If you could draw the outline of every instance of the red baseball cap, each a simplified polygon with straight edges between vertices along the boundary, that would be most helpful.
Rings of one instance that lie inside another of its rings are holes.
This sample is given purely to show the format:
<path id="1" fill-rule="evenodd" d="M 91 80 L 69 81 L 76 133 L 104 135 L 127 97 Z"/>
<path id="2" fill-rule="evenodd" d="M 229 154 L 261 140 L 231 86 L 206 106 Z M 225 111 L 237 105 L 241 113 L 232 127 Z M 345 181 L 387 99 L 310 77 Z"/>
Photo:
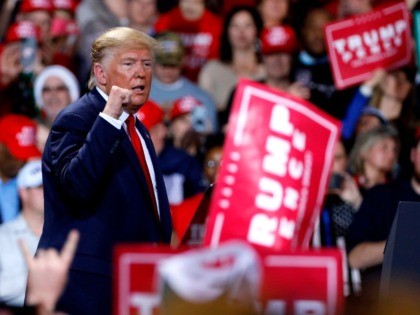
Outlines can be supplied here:
<path id="1" fill-rule="evenodd" d="M 261 34 L 261 50 L 262 54 L 283 53 L 294 53 L 297 48 L 297 40 L 295 32 L 292 27 L 286 26 L 276 26 L 268 28 L 264 28 Z"/>
<path id="2" fill-rule="evenodd" d="M 142 122 L 149 131 L 155 126 L 158 124 L 163 122 L 164 120 L 165 113 L 163 109 L 158 105 L 154 102 L 150 100 L 148 100 L 140 109 L 137 113 L 137 115 L 138 119 Z"/>
<path id="3" fill-rule="evenodd" d="M 21 5 L 19 9 L 19 11 L 23 13 L 27 13 L 40 10 L 52 12 L 54 8 L 51 0 L 22 0 Z"/>
<path id="4" fill-rule="evenodd" d="M 59 18 L 54 18 L 52 21 L 51 26 L 50 33 L 52 37 L 62 36 L 73 35 L 77 35 L 80 33 L 79 30 L 77 23 L 74 19 L 71 20 Z"/>
<path id="5" fill-rule="evenodd" d="M 202 106 L 201 102 L 199 100 L 192 96 L 185 96 L 181 98 L 174 101 L 173 105 L 170 112 L 170 120 L 172 120 L 184 114 L 186 114 L 191 113 L 191 112 L 194 108 L 198 106 Z"/>
<path id="6" fill-rule="evenodd" d="M 42 156 L 36 145 L 36 129 L 37 127 L 36 122 L 26 116 L 17 114 L 8 114 L 0 118 L 0 143 L 3 143 L 14 157 L 20 160 L 27 160 L 27 159 Z"/>
<path id="7" fill-rule="evenodd" d="M 8 29 L 7 33 L 6 34 L 5 41 L 9 43 L 12 42 L 19 41 L 23 39 L 30 38 L 36 38 L 38 41 L 40 38 L 40 30 L 38 26 L 37 26 L 33 23 L 29 21 L 21 21 L 19 22 L 13 23 Z"/>

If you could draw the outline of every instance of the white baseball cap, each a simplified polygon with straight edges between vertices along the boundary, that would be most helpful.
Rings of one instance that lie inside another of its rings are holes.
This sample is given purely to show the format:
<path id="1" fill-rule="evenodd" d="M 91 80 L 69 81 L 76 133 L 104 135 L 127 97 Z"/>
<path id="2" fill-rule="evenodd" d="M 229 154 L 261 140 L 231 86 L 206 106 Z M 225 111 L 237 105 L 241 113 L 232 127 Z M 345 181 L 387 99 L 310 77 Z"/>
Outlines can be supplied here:
<path id="1" fill-rule="evenodd" d="M 19 172 L 17 176 L 17 184 L 19 188 L 33 188 L 41 186 L 43 184 L 42 177 L 42 164 L 41 160 L 35 160 L 29 162 L 25 164 Z"/>

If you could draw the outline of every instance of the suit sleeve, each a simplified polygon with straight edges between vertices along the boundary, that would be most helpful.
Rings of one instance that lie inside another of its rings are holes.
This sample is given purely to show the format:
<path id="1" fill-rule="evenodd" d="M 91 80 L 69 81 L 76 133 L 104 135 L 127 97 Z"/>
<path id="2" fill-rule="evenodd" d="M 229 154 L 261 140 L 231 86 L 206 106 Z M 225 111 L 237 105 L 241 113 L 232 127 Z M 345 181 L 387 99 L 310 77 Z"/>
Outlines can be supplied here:
<path id="1" fill-rule="evenodd" d="M 58 122 L 54 125 L 50 135 L 51 147 L 51 157 L 52 171 L 58 185 L 62 186 L 62 190 L 66 191 L 70 197 L 83 201 L 89 200 L 98 188 L 106 173 L 109 162 L 120 142 L 124 131 L 117 129 L 102 118 L 98 116 L 92 125 L 83 117 L 74 113 L 69 113 L 62 116 Z"/>

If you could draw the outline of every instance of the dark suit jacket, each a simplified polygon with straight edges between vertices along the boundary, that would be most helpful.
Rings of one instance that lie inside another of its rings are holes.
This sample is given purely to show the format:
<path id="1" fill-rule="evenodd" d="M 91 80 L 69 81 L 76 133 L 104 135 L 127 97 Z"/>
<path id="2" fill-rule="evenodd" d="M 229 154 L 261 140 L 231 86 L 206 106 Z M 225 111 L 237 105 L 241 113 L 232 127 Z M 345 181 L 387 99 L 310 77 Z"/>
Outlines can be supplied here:
<path id="1" fill-rule="evenodd" d="M 71 268 L 69 284 L 59 304 L 59 308 L 72 314 L 110 314 L 111 292 L 112 257 L 113 245 L 122 242 L 168 243 L 171 237 L 172 227 L 169 207 L 165 187 L 151 139 L 145 127 L 138 121 L 136 126 L 146 142 L 154 167 L 156 177 L 160 215 L 160 223 L 155 216 L 145 177 L 129 138 L 124 129 L 118 130 L 98 114 L 104 109 L 105 101 L 95 88 L 62 111 L 58 116 L 52 127 L 43 155 L 43 178 L 45 202 L 45 222 L 39 248 L 61 248 L 70 230 L 76 227 L 81 236 L 75 257 Z M 103 311 L 98 310 L 105 305 Z"/>

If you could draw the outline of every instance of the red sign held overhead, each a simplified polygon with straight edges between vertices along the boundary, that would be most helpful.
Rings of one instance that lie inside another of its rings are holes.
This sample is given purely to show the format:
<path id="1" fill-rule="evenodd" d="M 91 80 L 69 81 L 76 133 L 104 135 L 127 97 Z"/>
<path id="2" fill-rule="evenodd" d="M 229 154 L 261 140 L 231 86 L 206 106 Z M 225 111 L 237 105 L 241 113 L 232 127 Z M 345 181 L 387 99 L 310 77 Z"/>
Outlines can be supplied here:
<path id="1" fill-rule="evenodd" d="M 411 61 L 413 49 L 409 18 L 409 13 L 405 2 L 400 2 L 395 4 L 389 5 L 369 13 L 331 23 L 326 26 L 325 32 L 329 55 L 334 77 L 335 84 L 337 88 L 341 89 L 358 84 L 369 78 L 375 69 L 380 68 L 393 69 L 407 64 Z"/>
<path id="2" fill-rule="evenodd" d="M 305 101 L 271 89 L 264 85 L 244 80 L 239 83 L 230 116 L 229 127 L 223 151 L 223 161 L 213 195 L 205 236 L 204 243 L 214 245 L 228 239 L 243 239 L 252 244 L 277 250 L 304 249 L 308 248 L 314 226 L 324 199 L 324 194 L 330 171 L 334 149 L 340 133 L 339 122 L 331 118 L 313 105 Z"/>

